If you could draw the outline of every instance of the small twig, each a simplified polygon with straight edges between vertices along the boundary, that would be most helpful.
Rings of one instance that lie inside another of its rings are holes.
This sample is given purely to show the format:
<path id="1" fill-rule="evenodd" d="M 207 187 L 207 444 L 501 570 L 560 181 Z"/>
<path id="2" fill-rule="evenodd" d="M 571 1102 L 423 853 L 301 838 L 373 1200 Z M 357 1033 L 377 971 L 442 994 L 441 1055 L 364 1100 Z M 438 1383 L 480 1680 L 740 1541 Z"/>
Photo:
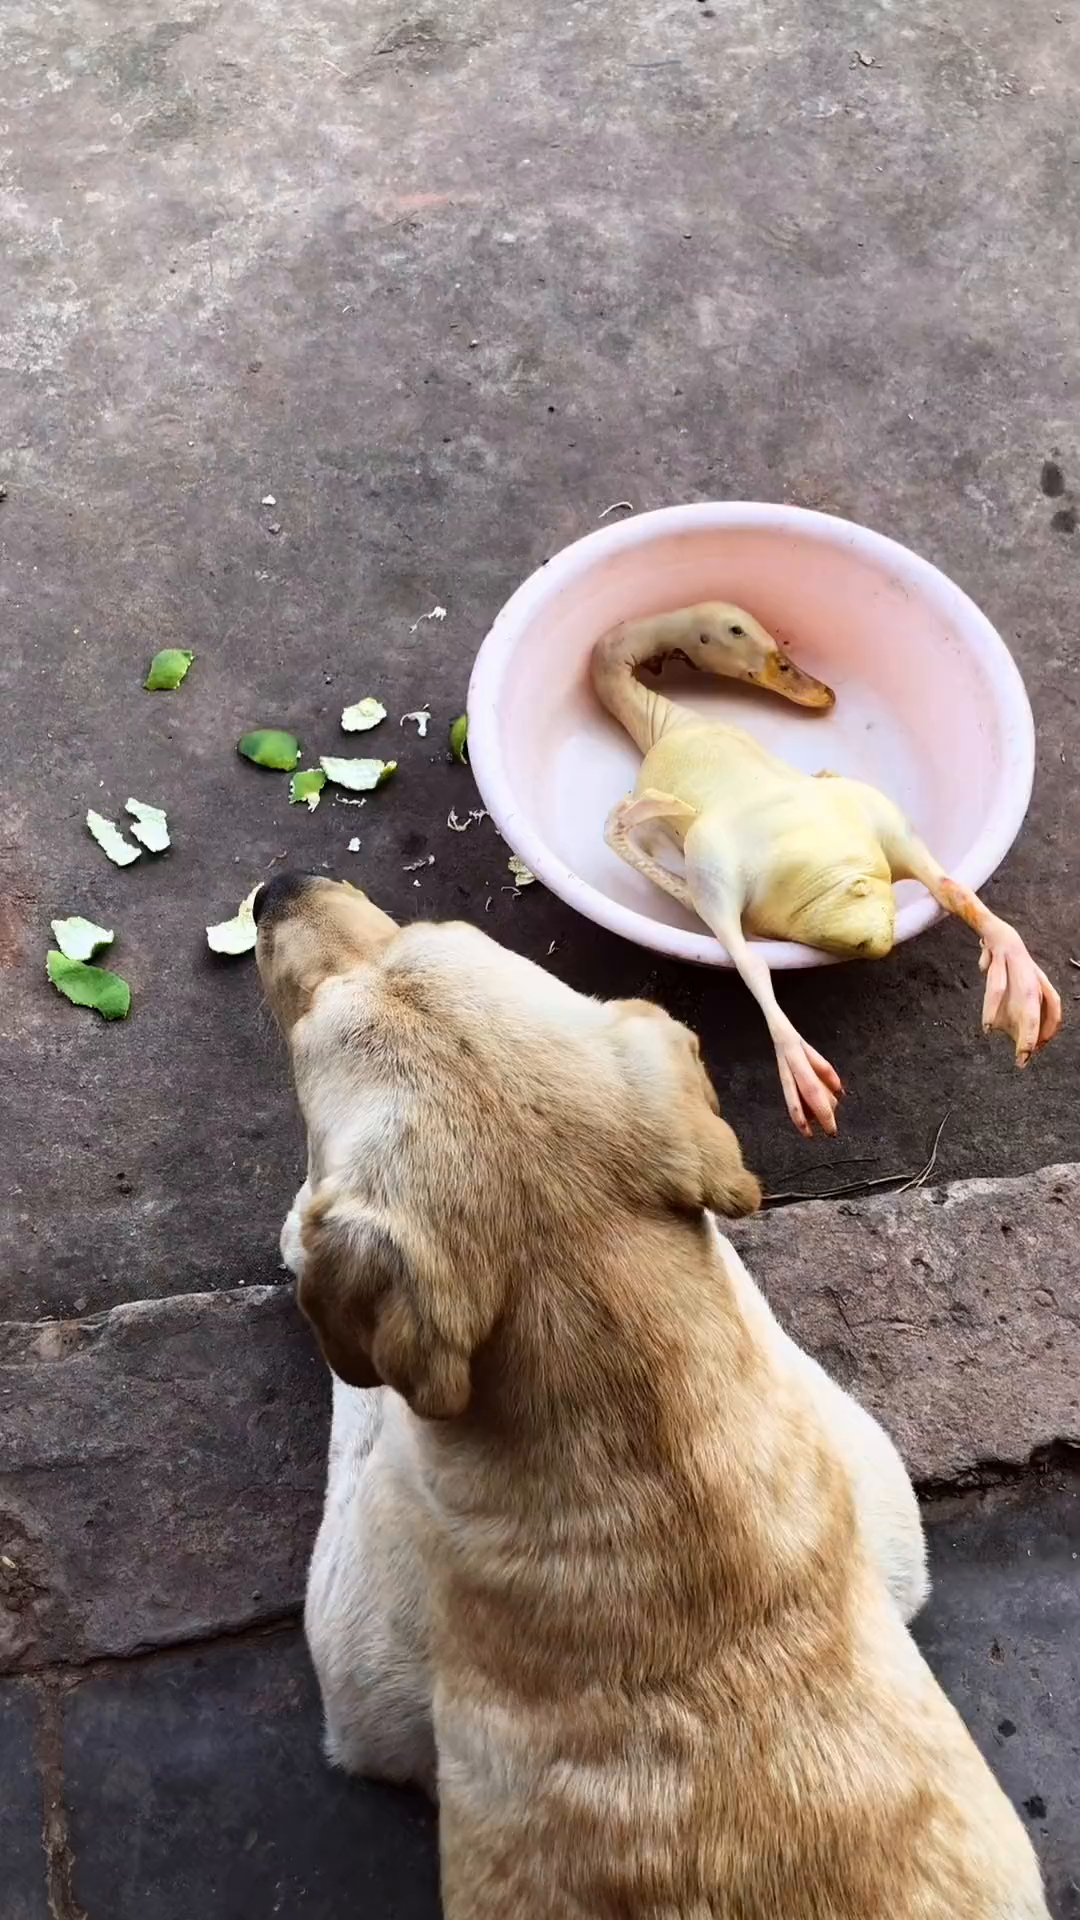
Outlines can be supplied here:
<path id="1" fill-rule="evenodd" d="M 793 1201 L 828 1200 L 855 1195 L 862 1196 L 900 1181 L 904 1183 L 896 1190 L 901 1193 L 924 1184 L 936 1166 L 940 1141 L 947 1122 L 951 1115 L 950 1109 L 938 1125 L 929 1158 L 923 1168 L 913 1175 L 900 1172 L 866 1181 L 858 1181 L 813 1192 L 799 1191 L 785 1191 L 777 1194 L 767 1193 L 764 1199 L 765 1207 Z"/>
<path id="2" fill-rule="evenodd" d="M 875 1155 L 849 1157 L 816 1163 L 813 1169 L 814 1173 L 834 1171 L 858 1165 L 876 1164 L 880 1156 Z M 793 1168 L 784 1171 L 777 1177 L 783 1180 L 794 1177 L 804 1169 Z"/>
<path id="3" fill-rule="evenodd" d="M 914 1187 L 922 1187 L 934 1170 L 937 1162 L 939 1146 L 946 1125 L 952 1110 L 948 1110 L 940 1122 L 936 1131 L 930 1155 L 926 1164 L 919 1174 L 911 1179 L 898 1191 L 902 1193 Z"/>
<path id="4" fill-rule="evenodd" d="M 855 1181 L 840 1186 L 813 1191 L 789 1190 L 777 1194 L 767 1193 L 764 1202 L 766 1206 L 792 1201 L 827 1200 L 853 1195 L 864 1195 L 878 1188 L 892 1185 L 896 1181 L 906 1178 L 904 1171 L 867 1181 Z"/>

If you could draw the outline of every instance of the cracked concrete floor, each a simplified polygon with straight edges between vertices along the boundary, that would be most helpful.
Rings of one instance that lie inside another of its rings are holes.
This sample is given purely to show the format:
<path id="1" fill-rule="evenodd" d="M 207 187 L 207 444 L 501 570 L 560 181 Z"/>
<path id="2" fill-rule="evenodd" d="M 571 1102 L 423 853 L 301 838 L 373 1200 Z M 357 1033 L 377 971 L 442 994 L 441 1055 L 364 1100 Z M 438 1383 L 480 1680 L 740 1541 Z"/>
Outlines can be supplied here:
<path id="1" fill-rule="evenodd" d="M 442 756 L 476 646 L 499 605 L 530 568 L 622 497 L 641 507 L 704 496 L 783 497 L 845 513 L 900 537 L 940 563 L 984 605 L 1018 653 L 1041 740 L 1035 805 L 989 897 L 1024 927 L 1075 1011 L 1077 779 L 1077 420 L 1080 14 L 1000 0 L 915 0 L 900 13 L 876 0 L 631 0 L 510 14 L 495 0 L 324 0 L 300 14 L 285 0 L 196 5 L 9 0 L 1 16 L 4 317 L 0 403 L 4 635 L 0 682 L 9 746 L 0 774 L 8 1164 L 0 1246 L 12 1315 L 92 1311 L 126 1298 L 272 1277 L 275 1228 L 295 1185 L 299 1151 L 280 1059 L 244 966 L 215 966 L 201 935 L 279 858 L 349 871 L 393 911 L 482 914 L 493 932 L 595 991 L 654 994 L 697 1026 L 752 1163 L 788 1186 L 842 1154 L 866 1174 L 919 1167 L 944 1112 L 941 1175 L 1012 1173 L 1080 1157 L 1076 1022 L 1026 1076 L 979 1034 L 976 954 L 962 927 L 939 928 L 882 964 L 787 978 L 783 999 L 850 1085 L 841 1144 L 806 1148 L 784 1121 L 762 1022 L 738 983 L 660 963 L 583 924 L 537 888 L 517 902 L 499 891 L 503 858 L 490 827 L 450 836 L 445 814 L 473 788 Z M 396 730 L 402 773 L 368 808 L 289 809 L 282 781 L 237 762 L 234 740 L 258 721 L 290 723 L 310 749 L 336 739 L 339 707 L 374 690 L 396 715 L 429 700 L 435 720 L 427 743 Z M 107 1030 L 57 999 L 41 979 L 49 916 L 78 909 L 119 929 L 114 959 L 136 991 L 131 1022 Z M 168 806 L 177 844 L 166 861 L 115 871 L 86 837 L 85 807 L 115 812 L 130 792 Z M 199 654 L 181 694 L 149 697 L 139 687 L 150 654 L 173 642 Z M 418 889 L 403 866 L 427 850 L 437 858 Z M 446 624 L 413 625 L 438 600 Z"/>
<path id="2" fill-rule="evenodd" d="M 942 1177 L 1016 1172 L 1080 1158 L 1076 1023 L 1026 1077 L 978 1037 L 975 956 L 962 928 L 940 928 L 879 966 L 785 980 L 786 1005 L 850 1082 L 842 1145 L 807 1149 L 785 1127 L 761 1023 L 737 984 L 662 965 L 578 922 L 537 888 L 516 902 L 498 891 L 503 855 L 488 826 L 452 837 L 442 822 L 473 790 L 441 748 L 481 635 L 514 584 L 619 497 L 643 507 L 701 497 L 785 498 L 847 514 L 901 538 L 945 567 L 986 609 L 1017 653 L 1036 711 L 1040 760 L 1030 820 L 988 897 L 1023 926 L 1076 1013 L 1077 698 L 1077 424 L 1080 15 L 1039 0 L 1020 12 L 1006 0 L 664 0 L 586 1 L 516 14 L 490 0 L 236 1 L 172 6 L 167 0 L 8 0 L 0 17 L 0 448 L 5 753 L 0 772 L 0 948 L 6 1172 L 0 1226 L 5 1318 L 84 1314 L 130 1299 L 274 1279 L 277 1222 L 296 1184 L 300 1152 L 281 1060 L 245 964 L 214 963 L 201 933 L 279 860 L 349 872 L 395 913 L 479 914 L 492 893 L 491 931 L 593 992 L 654 994 L 697 1027 L 749 1157 L 771 1183 L 799 1184 L 844 1155 L 861 1175 L 919 1166 L 943 1112 Z M 374 690 L 395 715 L 430 701 L 431 739 L 400 735 L 400 778 L 365 808 L 288 809 L 282 782 L 237 762 L 232 744 L 246 726 L 275 719 L 322 748 L 343 703 Z M 75 910 L 117 927 L 116 964 L 136 990 L 132 1020 L 108 1029 L 54 997 L 41 975 L 49 917 Z M 85 837 L 86 805 L 114 813 L 130 792 L 168 806 L 177 844 L 167 860 L 118 873 Z M 162 644 L 194 646 L 199 660 L 181 694 L 151 698 L 139 690 L 147 659 Z M 404 865 L 431 850 L 437 860 L 416 889 Z M 446 624 L 413 625 L 438 600 Z"/>

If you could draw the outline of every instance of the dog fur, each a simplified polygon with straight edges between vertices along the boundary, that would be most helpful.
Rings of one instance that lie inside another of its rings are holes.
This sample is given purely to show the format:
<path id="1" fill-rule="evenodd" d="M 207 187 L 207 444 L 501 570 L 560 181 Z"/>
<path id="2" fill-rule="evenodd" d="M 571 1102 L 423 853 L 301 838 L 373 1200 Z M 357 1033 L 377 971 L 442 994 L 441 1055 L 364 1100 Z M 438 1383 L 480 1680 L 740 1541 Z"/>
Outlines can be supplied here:
<path id="1" fill-rule="evenodd" d="M 445 1920 L 1046 1920 L 1038 1866 L 1022 1827 L 904 1626 L 926 1590 L 923 1545 L 911 1487 L 885 1434 L 785 1336 L 711 1216 L 750 1211 L 759 1200 L 688 1031 L 649 1003 L 589 1001 L 465 925 L 396 927 L 353 888 L 288 876 L 268 889 L 259 914 L 259 970 L 289 1045 L 309 1142 L 309 1171 L 282 1244 L 335 1379 L 327 1503 L 310 1575 L 306 1626 L 324 1697 L 329 1754 L 346 1767 L 437 1789 Z"/>

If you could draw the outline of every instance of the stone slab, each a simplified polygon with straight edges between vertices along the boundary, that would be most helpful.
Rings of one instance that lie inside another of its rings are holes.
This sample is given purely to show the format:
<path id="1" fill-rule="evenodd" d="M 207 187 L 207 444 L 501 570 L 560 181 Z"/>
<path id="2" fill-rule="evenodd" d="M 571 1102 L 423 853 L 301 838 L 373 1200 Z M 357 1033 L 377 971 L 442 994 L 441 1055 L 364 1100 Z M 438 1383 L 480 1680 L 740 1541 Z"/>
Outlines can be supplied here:
<path id="1" fill-rule="evenodd" d="M 1074 1471 L 932 1501 L 926 1513 L 932 1583 L 931 1601 L 914 1630 L 934 1671 L 1027 1824 L 1043 1867 L 1051 1910 L 1058 1920 L 1080 1920 L 1080 1476 Z"/>
<path id="2" fill-rule="evenodd" d="M 132 1304 L 90 1321 L 0 1326 L 0 1661 L 7 1668 L 120 1654 L 278 1617 L 296 1606 L 321 1503 L 329 1376 L 299 1319 L 290 1290 L 284 1287 Z"/>
<path id="3" fill-rule="evenodd" d="M 101 1672 L 73 1689 L 64 1700 L 64 1775 L 75 1897 L 87 1920 L 257 1920 L 439 1920 L 434 1810 L 421 1795 L 356 1781 L 330 1770 L 321 1756 L 317 1692 L 300 1633 L 296 1632 L 171 1654 Z"/>
<path id="4" fill-rule="evenodd" d="M 1080 1448 L 1080 1166 L 1048 1167 L 1030 1178 L 963 1182 L 886 1198 L 792 1206 L 736 1224 L 732 1237 L 789 1332 L 887 1424 L 917 1481 L 955 1478 L 984 1466 L 1020 1466 L 1057 1439 Z"/>
<path id="5" fill-rule="evenodd" d="M 43 1835 L 44 1814 L 43 1793 L 38 1763 L 39 1704 L 29 1683 L 9 1680 L 0 1685 L 0 1909 L 4 1920 L 55 1920 L 49 1909 Z"/>
<path id="6" fill-rule="evenodd" d="M 297 1608 L 322 1497 L 329 1379 L 287 1285 L 139 1302 L 87 1320 L 0 1326 L 0 1578 L 0 1662 L 9 1669 L 123 1653 L 274 1619 Z M 1080 1446 L 1080 1335 L 1076 1280 L 1079 1168 L 1050 1168 L 1029 1180 L 976 1182 L 841 1206 L 816 1203 L 761 1215 L 733 1230 L 740 1250 L 791 1332 L 886 1423 L 918 1480 L 947 1482 L 989 1465 L 1021 1466 L 1056 1441 Z"/>

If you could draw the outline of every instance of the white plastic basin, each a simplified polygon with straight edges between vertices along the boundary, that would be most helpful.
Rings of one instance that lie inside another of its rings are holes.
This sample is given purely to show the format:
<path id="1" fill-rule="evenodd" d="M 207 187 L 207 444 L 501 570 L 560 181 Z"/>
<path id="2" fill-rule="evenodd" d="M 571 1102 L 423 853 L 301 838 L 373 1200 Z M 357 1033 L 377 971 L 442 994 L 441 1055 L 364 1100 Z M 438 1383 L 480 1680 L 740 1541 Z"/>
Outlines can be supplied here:
<path id="1" fill-rule="evenodd" d="M 836 706 L 824 716 L 722 680 L 665 670 L 663 690 L 703 711 L 742 726 L 780 756 L 811 774 L 825 768 L 871 782 L 895 799 L 952 875 L 977 890 L 1000 863 L 1019 830 L 1030 799 L 1034 762 L 1034 725 L 1020 674 L 1002 639 L 973 602 L 937 568 L 894 541 L 842 519 L 783 505 L 727 502 L 665 508 L 604 527 L 563 550 L 527 579 L 501 610 L 477 655 L 468 696 L 470 759 L 480 794 L 505 840 L 549 889 L 592 921 L 645 947 L 701 964 L 731 965 L 726 951 L 700 923 L 609 851 L 602 836 L 608 810 L 634 786 L 640 757 L 632 741 L 599 704 L 591 687 L 588 664 L 594 642 L 613 624 L 708 599 L 729 601 L 748 610 L 787 646 L 796 663 L 836 689 Z M 911 938 L 938 918 L 939 909 L 922 888 L 908 882 L 898 887 L 897 943 Z M 828 956 L 793 943 L 761 942 L 769 966 L 780 969 L 826 964 Z"/>

